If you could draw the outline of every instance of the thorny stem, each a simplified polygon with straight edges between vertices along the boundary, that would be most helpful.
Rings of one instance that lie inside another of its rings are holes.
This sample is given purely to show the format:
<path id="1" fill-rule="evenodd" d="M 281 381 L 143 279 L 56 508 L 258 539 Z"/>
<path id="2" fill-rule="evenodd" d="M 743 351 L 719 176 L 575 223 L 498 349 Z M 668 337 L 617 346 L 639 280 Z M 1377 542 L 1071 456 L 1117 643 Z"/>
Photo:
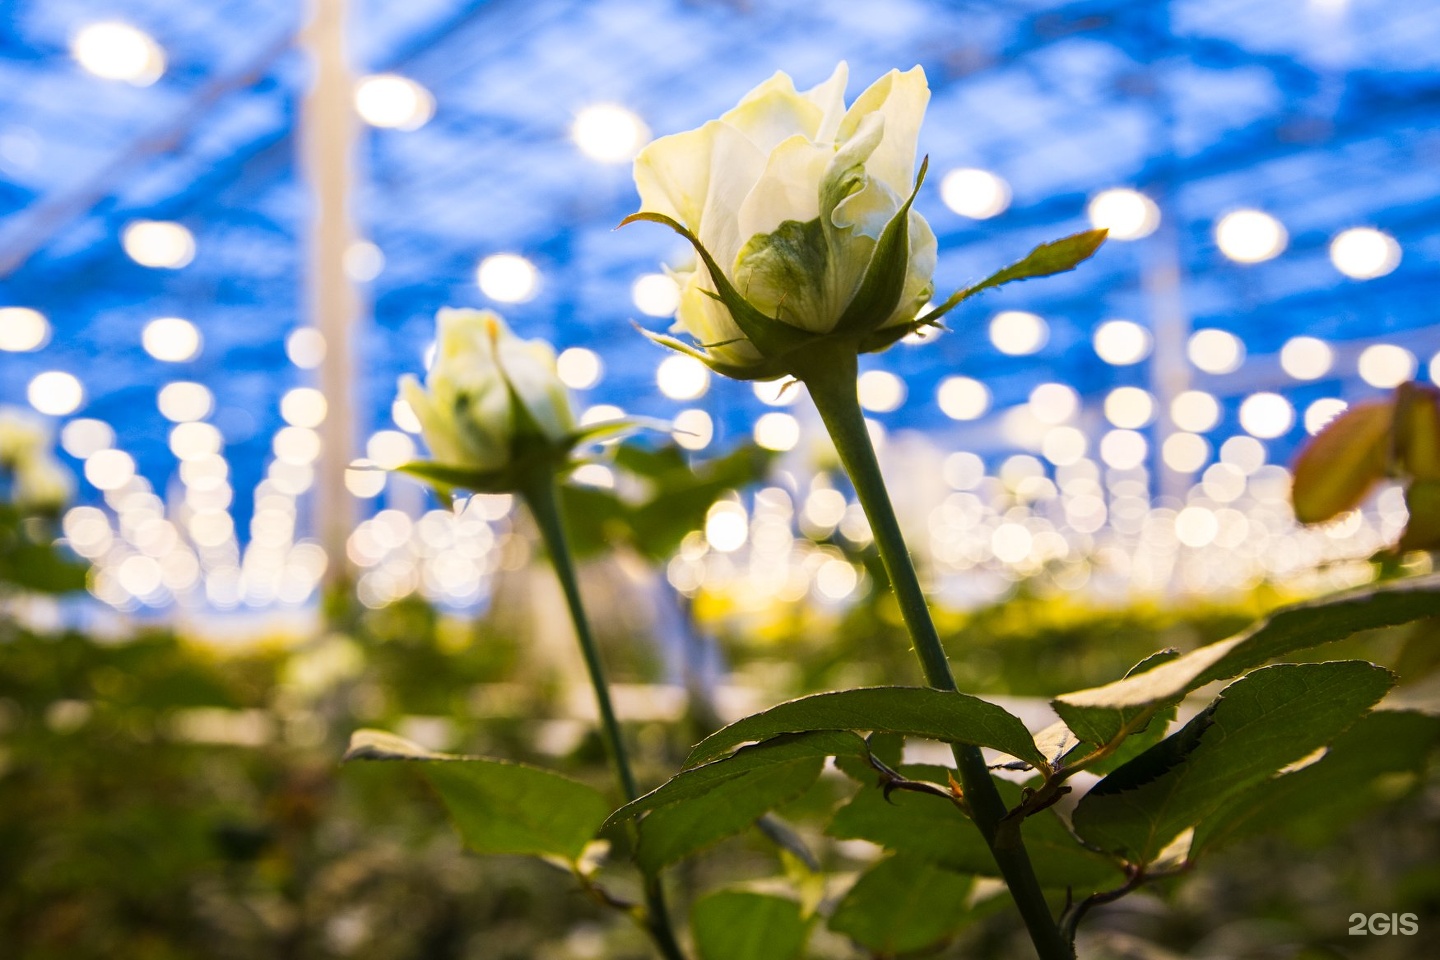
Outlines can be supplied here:
<path id="1" fill-rule="evenodd" d="M 1060 919 L 1060 928 L 1067 941 L 1073 943 L 1080 922 L 1088 911 L 1094 907 L 1110 903 L 1120 899 L 1147 883 L 1168 879 L 1186 872 L 1192 865 L 1187 861 L 1173 869 L 1148 874 L 1143 867 L 1127 866 L 1128 880 L 1118 888 L 1096 893 L 1076 903 L 1069 903 Z"/>
<path id="2" fill-rule="evenodd" d="M 1011 811 L 1009 817 L 1021 820 L 1059 801 L 1071 789 L 1064 783 L 1073 775 L 1113 755 L 1128 737 L 1144 728 L 1153 718 L 1157 708 L 1151 708 L 1131 720 L 1107 743 L 1070 763 L 1059 762 L 1052 770 L 1042 771 L 1046 776 L 1040 787 L 1028 793 L 1017 808 Z"/>
<path id="3" fill-rule="evenodd" d="M 559 503 L 556 476 L 549 464 L 536 468 L 521 491 L 539 528 L 563 591 L 597 702 L 602 732 L 623 794 L 627 802 L 637 799 L 639 793 L 610 695 L 603 664 L 582 601 Z M 665 960 L 686 960 L 673 931 L 661 883 L 658 877 L 646 876 L 644 889 L 646 905 L 645 926 Z"/>
<path id="4" fill-rule="evenodd" d="M 842 344 L 835 350 L 816 351 L 803 358 L 792 358 L 796 376 L 807 386 L 863 507 L 928 685 L 953 692 L 957 688 L 884 483 L 857 397 L 857 354 Z M 952 746 L 965 799 L 1015 901 L 1041 960 L 1073 960 L 1073 951 L 1057 927 L 1023 845 L 1017 820 L 1004 824 L 1007 811 L 978 747 L 956 744 Z"/>

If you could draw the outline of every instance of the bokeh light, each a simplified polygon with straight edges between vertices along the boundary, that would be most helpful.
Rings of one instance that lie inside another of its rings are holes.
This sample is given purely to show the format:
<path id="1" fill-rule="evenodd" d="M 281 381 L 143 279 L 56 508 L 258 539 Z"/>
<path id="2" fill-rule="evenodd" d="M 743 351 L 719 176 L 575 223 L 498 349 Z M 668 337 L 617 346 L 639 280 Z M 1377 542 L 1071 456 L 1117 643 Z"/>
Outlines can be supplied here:
<path id="1" fill-rule="evenodd" d="M 989 330 L 990 338 L 996 349 L 1005 354 L 1017 356 L 1034 354 L 1046 345 L 1049 335 L 1048 326 L 1040 316 L 1027 311 L 1007 310 L 996 314 L 990 321 Z"/>
<path id="2" fill-rule="evenodd" d="M 997 175 L 989 171 L 972 168 L 962 168 L 949 171 L 942 179 L 940 189 L 942 201 L 953 211 L 959 215 L 978 220 L 990 219 L 1005 211 L 1008 207 L 1011 199 L 1011 191 L 1009 185 Z"/>
<path id="3" fill-rule="evenodd" d="M 1217 245 L 1225 256 L 1239 263 L 1259 263 L 1273 258 L 1283 252 L 1288 241 L 1288 234 L 1284 226 L 1274 217 L 1260 210 L 1235 210 L 1221 218 L 1215 226 L 1215 236 Z"/>
<path id="4" fill-rule="evenodd" d="M 1107 432 L 1102 438 L 1100 446 L 1101 459 L 1108 465 L 1119 470 L 1132 469 L 1143 464 L 1148 455 L 1148 444 L 1143 434 L 1127 429 L 1115 429 Z"/>
<path id="5" fill-rule="evenodd" d="M 185 381 L 176 381 L 167 384 L 160 389 L 157 396 L 157 406 L 163 417 L 177 423 L 203 419 L 211 413 L 214 407 L 214 399 L 210 390 L 200 383 Z"/>
<path id="6" fill-rule="evenodd" d="M 673 422 L 675 442 L 685 449 L 694 451 L 703 450 L 711 444 L 714 434 L 714 424 L 709 414 L 705 410 L 691 408 L 681 411 L 675 418 Z"/>
<path id="7" fill-rule="evenodd" d="M 1392 388 L 1415 376 L 1418 364 L 1414 355 L 1396 344 L 1372 344 L 1364 349 L 1358 358 L 1358 371 L 1362 379 L 1373 387 Z"/>
<path id="8" fill-rule="evenodd" d="M 1138 429 L 1150 423 L 1154 416 L 1155 410 L 1154 398 L 1145 390 L 1134 387 L 1120 387 L 1111 391 L 1105 399 L 1104 408 L 1107 420 L 1115 426 L 1127 429 Z"/>
<path id="9" fill-rule="evenodd" d="M 137 86 L 149 86 L 163 75 L 166 65 L 164 51 L 148 34 L 128 24 L 117 22 L 101 22 L 87 25 L 76 34 L 71 43 L 71 53 L 83 69 L 100 78 L 127 82 Z"/>
<path id="10" fill-rule="evenodd" d="M 1170 469 L 1184 473 L 1193 473 L 1199 471 L 1206 463 L 1210 456 L 1210 444 L 1202 437 L 1194 433 L 1178 432 L 1167 437 L 1162 445 L 1161 455 L 1164 462 Z"/>
<path id="11" fill-rule="evenodd" d="M 753 433 L 756 444 L 765 449 L 781 452 L 793 449 L 800 440 L 800 429 L 798 421 L 790 414 L 779 412 L 771 412 L 761 415 L 755 422 Z"/>
<path id="12" fill-rule="evenodd" d="M 1056 383 L 1042 383 L 1033 388 L 1028 397 L 1028 406 L 1031 414 L 1041 423 L 1054 425 L 1066 423 L 1077 414 L 1080 406 L 1080 398 L 1074 389 L 1064 384 Z"/>
<path id="13" fill-rule="evenodd" d="M 719 552 L 734 552 L 744 545 L 749 535 L 748 517 L 744 507 L 738 503 L 726 500 L 716 502 L 710 507 L 707 515 L 705 527 L 705 537 L 710 546 Z"/>
<path id="14" fill-rule="evenodd" d="M 1280 395 L 1272 392 L 1258 392 L 1247 397 L 1240 406 L 1239 415 L 1241 426 L 1255 438 L 1270 439 L 1282 436 L 1293 426 L 1295 418 L 1294 410 L 1290 402 Z"/>
<path id="15" fill-rule="evenodd" d="M 28 352 L 40 349 L 49 341 L 51 334 L 50 324 L 43 313 L 28 307 L 13 306 L 0 308 L 0 350 L 11 352 Z"/>
<path id="16" fill-rule="evenodd" d="M 696 358 L 681 354 L 673 354 L 663 359 L 657 367 L 656 382 L 662 394 L 671 399 L 678 400 L 691 400 L 701 397 L 707 392 L 710 382 L 710 370 Z"/>
<path id="17" fill-rule="evenodd" d="M 62 448 L 73 457 L 84 460 L 103 450 L 111 448 L 116 440 L 115 432 L 110 425 L 100 420 L 88 418 L 78 418 L 68 422 L 61 431 L 60 440 Z"/>
<path id="18" fill-rule="evenodd" d="M 655 317 L 668 317 L 674 315 L 679 306 L 680 298 L 680 288 L 670 276 L 662 273 L 641 275 L 632 285 L 631 291 L 634 304 L 645 315 Z"/>
<path id="19" fill-rule="evenodd" d="M 904 382 L 896 375 L 884 370 L 868 370 L 859 375 L 857 386 L 859 399 L 862 406 L 867 410 L 879 413 L 889 413 L 899 408 L 905 402 L 907 391 Z"/>
<path id="20" fill-rule="evenodd" d="M 1093 340 L 1094 348 L 1098 356 L 1107 363 L 1118 366 L 1132 365 L 1145 359 L 1151 352 L 1152 340 L 1148 330 L 1133 321 L 1116 319 L 1105 322 L 1096 329 Z"/>
<path id="21" fill-rule="evenodd" d="M 539 273 L 533 263 L 518 254 L 500 253 L 483 258 L 477 269 L 477 282 L 482 292 L 493 300 L 503 303 L 515 303 L 527 301 L 536 294 L 539 284 Z"/>
<path id="22" fill-rule="evenodd" d="M 126 225 L 122 232 L 121 242 L 126 254 L 138 264 L 146 267 L 165 269 L 180 269 L 192 262 L 196 253 L 195 239 L 189 229 L 179 223 L 164 221 L 136 220 Z"/>
<path id="23" fill-rule="evenodd" d="M 943 413 L 952 419 L 963 421 L 979 419 L 990 407 L 990 393 L 983 383 L 968 377 L 952 376 L 942 381 L 937 392 L 938 403 Z"/>
<path id="24" fill-rule="evenodd" d="M 557 375 L 564 384 L 571 389 L 582 390 L 594 387 L 600 380 L 603 374 L 603 364 L 598 354 L 588 348 L 580 347 L 572 347 L 564 350 L 557 356 L 556 369 Z"/>
<path id="25" fill-rule="evenodd" d="M 1093 228 L 1109 230 L 1108 238 L 1116 240 L 1137 240 L 1152 234 L 1160 224 L 1160 210 L 1153 200 L 1138 191 L 1126 188 L 1116 188 L 1100 192 L 1089 201 L 1086 212 Z"/>
<path id="26" fill-rule="evenodd" d="M 27 398 L 32 407 L 41 413 L 53 416 L 65 416 L 77 410 L 84 401 L 84 390 L 79 380 L 71 373 L 60 371 L 49 371 L 38 374 L 30 382 L 27 389 Z"/>
<path id="27" fill-rule="evenodd" d="M 1219 421 L 1221 412 L 1219 404 L 1214 396 L 1203 391 L 1183 391 L 1172 400 L 1170 413 L 1172 422 L 1182 430 L 1198 433 L 1204 433 L 1214 428 Z"/>
<path id="28" fill-rule="evenodd" d="M 202 337 L 197 327 L 189 321 L 178 317 L 162 317 L 150 321 L 142 331 L 142 346 L 151 357 L 166 362 L 183 362 L 192 360 L 199 355 L 202 345 Z"/>
<path id="29" fill-rule="evenodd" d="M 1203 372 L 1219 375 L 1233 372 L 1241 366 L 1245 357 L 1245 346 L 1235 335 L 1222 330 L 1210 328 L 1200 330 L 1191 335 L 1187 347 L 1187 354 L 1192 364 Z"/>
<path id="30" fill-rule="evenodd" d="M 428 90 L 414 80 L 394 74 L 380 74 L 363 78 L 356 87 L 354 100 L 356 111 L 365 122 L 375 127 L 414 131 L 425 125 L 433 115 L 435 107 L 434 98 Z"/>
<path id="31" fill-rule="evenodd" d="M 1335 236 L 1331 242 L 1329 250 L 1331 260 L 1337 270 L 1352 279 L 1367 280 L 1382 277 L 1394 271 L 1401 261 L 1402 252 L 1399 243 L 1392 237 L 1376 229 L 1367 227 L 1358 227 L 1345 230 Z"/>
<path id="32" fill-rule="evenodd" d="M 324 394 L 318 389 L 311 387 L 297 387 L 286 392 L 281 398 L 280 409 L 282 418 L 288 425 L 310 428 L 318 427 L 326 418 L 328 407 Z"/>
<path id="33" fill-rule="evenodd" d="M 1281 368 L 1289 375 L 1298 380 L 1314 380 L 1322 377 L 1330 371 L 1334 361 L 1334 352 L 1328 344 L 1317 338 L 1309 336 L 1298 336 L 1290 339 L 1283 345 L 1280 355 Z"/>
<path id="34" fill-rule="evenodd" d="M 572 135 L 581 152 L 591 159 L 606 163 L 620 163 L 630 161 L 649 138 L 649 130 L 637 115 L 624 107 L 613 104 L 594 104 L 581 110 L 574 121 Z"/>
<path id="35" fill-rule="evenodd" d="M 286 353 L 291 363 L 302 369 L 314 369 L 322 363 L 326 353 L 326 342 L 323 334 L 315 327 L 299 327 L 289 333 L 286 338 Z"/>

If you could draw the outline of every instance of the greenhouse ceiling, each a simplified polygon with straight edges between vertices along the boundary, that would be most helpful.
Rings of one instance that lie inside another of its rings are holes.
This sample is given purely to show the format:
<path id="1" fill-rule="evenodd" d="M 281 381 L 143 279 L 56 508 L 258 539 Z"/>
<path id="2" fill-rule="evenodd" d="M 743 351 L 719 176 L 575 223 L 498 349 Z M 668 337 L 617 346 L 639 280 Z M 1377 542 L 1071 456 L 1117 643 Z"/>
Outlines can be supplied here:
<path id="1" fill-rule="evenodd" d="M 1140 472 L 1150 501 L 1180 500 L 1216 461 L 1286 463 L 1300 441 L 1342 406 L 1411 378 L 1440 378 L 1436 264 L 1440 258 L 1440 17 L 1429 0 L 1330 0 L 1024 3 L 665 0 L 367 1 L 350 4 L 348 37 L 361 129 L 348 272 L 361 293 L 351 396 L 329 410 L 357 421 L 356 457 L 395 462 L 413 450 L 394 384 L 423 365 L 438 307 L 495 306 L 525 335 L 553 339 L 581 403 L 689 422 L 689 445 L 722 451 L 749 437 L 761 412 L 760 444 L 804 453 L 805 404 L 771 408 L 746 384 L 706 380 L 645 342 L 630 325 L 665 329 L 674 289 L 658 269 L 687 255 L 661 228 L 614 226 L 638 205 L 628 162 L 644 139 L 697 127 L 778 69 L 810 87 L 848 60 L 851 96 L 890 68 L 922 65 L 934 92 L 921 141 L 931 172 L 917 203 L 940 237 L 939 288 L 950 290 L 1020 257 L 1037 243 L 1100 223 L 1113 239 L 1078 272 L 990 294 L 951 316 L 949 332 L 872 357 L 861 395 L 885 432 L 920 430 L 939 451 L 978 453 L 988 471 L 1065 468 L 1086 457 L 1102 470 Z M 132 469 L 165 500 L 219 482 L 230 527 L 202 535 L 229 542 L 235 567 L 260 515 L 255 495 L 291 498 L 291 540 L 307 533 L 315 394 L 321 340 L 310 328 L 304 279 L 312 198 L 298 160 L 302 100 L 312 72 L 301 41 L 305 5 L 269 0 L 163 3 L 134 0 L 13 0 L 0 30 L 0 402 L 50 416 L 78 478 L 78 502 L 111 510 Z M 403 480 L 380 489 L 358 474 L 361 511 L 423 509 Z"/>

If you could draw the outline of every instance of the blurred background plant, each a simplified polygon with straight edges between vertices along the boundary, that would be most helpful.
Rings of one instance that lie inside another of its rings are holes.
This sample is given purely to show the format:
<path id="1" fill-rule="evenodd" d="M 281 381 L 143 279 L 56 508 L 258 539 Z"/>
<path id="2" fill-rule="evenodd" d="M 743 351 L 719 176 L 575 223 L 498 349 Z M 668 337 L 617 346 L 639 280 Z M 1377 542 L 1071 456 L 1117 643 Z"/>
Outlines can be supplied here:
<path id="1" fill-rule="evenodd" d="M 467 856 L 422 780 L 376 764 L 337 768 L 345 737 L 358 725 L 388 728 L 433 748 L 534 760 L 601 787 L 609 781 L 583 681 L 557 621 L 558 587 L 530 555 L 531 530 L 509 529 L 509 515 L 497 521 L 508 545 L 493 604 L 478 618 L 446 612 L 414 597 L 376 609 L 336 600 L 331 631 L 313 640 L 281 633 L 230 645 L 159 627 L 123 631 L 56 629 L 42 612 L 76 583 L 7 583 L 0 661 L 0 937 L 19 958 L 168 957 L 583 958 L 648 956 L 638 932 L 567 887 L 550 867 L 521 859 Z M 609 461 L 615 489 L 569 488 L 584 550 L 583 579 L 615 677 L 618 709 L 634 730 L 640 779 L 653 785 L 671 773 L 693 741 L 717 723 L 806 692 L 913 674 L 894 604 L 873 587 L 847 608 L 785 603 L 765 612 L 729 593 L 679 593 L 652 568 L 684 556 L 685 544 L 730 490 L 765 478 L 773 466 L 765 453 L 746 448 L 690 469 L 674 449 L 624 446 Z M 1096 957 L 1428 957 L 1423 937 L 1345 937 L 1351 912 L 1416 912 L 1423 930 L 1440 916 L 1440 786 L 1432 772 L 1397 773 L 1270 830 L 1258 845 L 1224 852 L 1200 875 L 1171 881 L 1100 916 L 1081 945 Z M 1005 602 L 967 611 L 939 610 L 944 635 L 966 631 L 969 654 L 956 660 L 965 689 L 999 698 L 1023 717 L 1044 709 L 1041 694 L 1106 681 L 1158 646 L 1190 648 L 1232 633 L 1291 595 L 1270 586 L 1220 600 L 1113 605 L 1058 598 L 1039 583 L 1022 582 Z M 1323 657 L 1362 656 L 1422 678 L 1440 661 L 1440 623 L 1434 621 L 1351 639 Z M 681 889 L 693 892 L 776 872 L 776 848 L 752 834 L 677 869 Z M 1021 947 L 1009 922 L 980 913 L 933 956 L 1012 957 Z M 863 841 L 834 841 L 801 827 L 824 867 L 823 893 L 834 897 L 879 851 Z M 855 786 L 830 775 L 780 813 L 790 819 L 836 806 Z M 827 534 L 808 542 L 818 556 L 853 564 L 861 582 L 878 575 L 868 550 Z M 824 931 L 810 945 L 814 958 L 859 956 L 845 938 Z M 55 515 L 14 503 L 21 527 Z M 55 569 L 75 570 L 73 558 L 43 543 Z M 1347 826 L 1337 808 L 1360 816 Z"/>

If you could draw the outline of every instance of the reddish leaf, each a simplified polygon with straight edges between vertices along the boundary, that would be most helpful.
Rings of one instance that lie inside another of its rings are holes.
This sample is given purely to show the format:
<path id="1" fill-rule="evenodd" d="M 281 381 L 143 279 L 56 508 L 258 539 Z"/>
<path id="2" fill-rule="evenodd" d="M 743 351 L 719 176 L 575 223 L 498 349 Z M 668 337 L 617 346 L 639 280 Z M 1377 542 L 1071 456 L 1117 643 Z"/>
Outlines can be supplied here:
<path id="1" fill-rule="evenodd" d="M 1295 515 L 1301 523 L 1320 523 L 1358 506 L 1373 487 L 1385 474 L 1391 446 L 1390 435 L 1394 405 L 1391 400 L 1357 404 L 1335 418 L 1303 448 L 1294 464 L 1292 498 Z"/>
<path id="2" fill-rule="evenodd" d="M 1440 481 L 1440 390 L 1410 381 L 1397 388 L 1395 414 L 1394 450 L 1397 463 L 1403 472 L 1418 481 Z"/>

